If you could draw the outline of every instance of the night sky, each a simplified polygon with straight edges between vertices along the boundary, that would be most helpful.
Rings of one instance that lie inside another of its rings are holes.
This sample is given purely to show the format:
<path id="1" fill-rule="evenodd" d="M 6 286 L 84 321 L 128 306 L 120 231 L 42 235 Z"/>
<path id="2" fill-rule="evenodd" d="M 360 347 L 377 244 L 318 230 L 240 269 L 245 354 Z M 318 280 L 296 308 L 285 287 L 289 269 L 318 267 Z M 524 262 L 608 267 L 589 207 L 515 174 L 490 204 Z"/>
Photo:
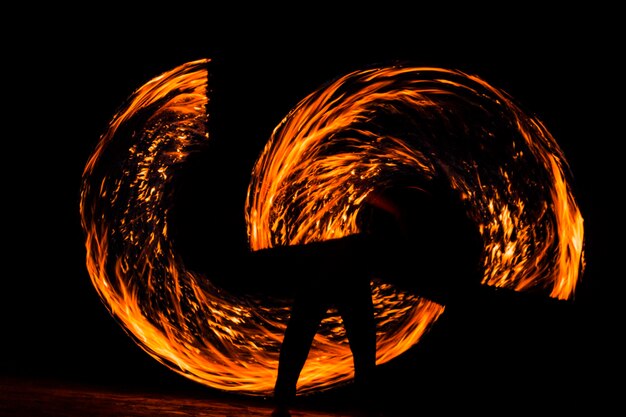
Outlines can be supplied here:
<path id="1" fill-rule="evenodd" d="M 614 341 L 621 296 L 615 286 L 624 273 L 615 271 L 612 245 L 623 245 L 615 219 L 613 180 L 612 161 L 620 138 L 608 99 L 611 94 L 610 81 L 615 76 L 613 40 L 608 30 L 596 31 L 573 22 L 554 30 L 549 19 L 538 19 L 521 25 L 471 25 L 449 37 L 405 24 L 370 30 L 355 24 L 353 29 L 337 30 L 339 22 L 327 23 L 322 38 L 293 45 L 285 42 L 313 29 L 309 26 L 284 27 L 277 35 L 262 35 L 263 24 L 247 33 L 232 29 L 191 36 L 188 42 L 182 32 L 162 33 L 155 28 L 128 37 L 110 28 L 79 25 L 73 31 L 47 28 L 29 44 L 10 47 L 5 97 L 11 109 L 4 125 L 4 219 L 9 233 L 4 245 L 1 304 L 0 374 L 76 382 L 153 389 L 201 391 L 210 390 L 173 373 L 143 352 L 110 316 L 92 286 L 85 265 L 84 235 L 80 226 L 79 199 L 82 169 L 116 110 L 133 91 L 152 78 L 185 62 L 202 58 L 213 58 L 214 134 L 233 146 L 233 160 L 223 160 L 230 185 L 222 188 L 223 209 L 234 240 L 241 238 L 242 197 L 252 163 L 273 129 L 299 100 L 324 83 L 349 71 L 373 65 L 400 62 L 457 69 L 477 75 L 511 94 L 523 107 L 540 118 L 560 144 L 573 173 L 573 189 L 585 221 L 587 267 L 573 303 L 496 302 L 497 314 L 483 306 L 484 325 L 470 336 L 460 322 L 444 324 L 429 341 L 383 367 L 381 373 L 395 382 L 403 375 L 431 375 L 435 392 L 475 392 L 476 399 L 489 393 L 476 388 L 478 379 L 503 392 L 507 384 L 527 397 L 580 396 L 602 402 L 612 388 L 606 377 L 624 366 Z M 397 387 L 391 383 L 390 389 L 408 398 L 422 385 Z M 202 192 L 206 177 L 194 178 L 185 190 Z M 199 218 L 197 234 L 207 221 Z M 190 206 L 190 216 L 201 215 Z"/>

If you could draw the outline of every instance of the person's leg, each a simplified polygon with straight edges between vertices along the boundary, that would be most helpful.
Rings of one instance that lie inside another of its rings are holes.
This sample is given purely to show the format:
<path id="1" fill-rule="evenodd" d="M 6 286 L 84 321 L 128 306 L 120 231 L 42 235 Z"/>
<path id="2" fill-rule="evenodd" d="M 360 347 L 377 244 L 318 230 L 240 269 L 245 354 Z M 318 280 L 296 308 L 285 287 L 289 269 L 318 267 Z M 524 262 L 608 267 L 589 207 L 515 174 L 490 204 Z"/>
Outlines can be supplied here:
<path id="1" fill-rule="evenodd" d="M 296 298 L 292 307 L 290 318 L 285 331 L 279 356 L 279 362 L 274 391 L 274 399 L 277 406 L 287 407 L 295 400 L 297 383 L 309 353 L 315 335 L 327 309 L 327 303 L 318 295 L 313 290 Z"/>
<path id="2" fill-rule="evenodd" d="M 342 298 L 338 304 L 338 309 L 343 321 L 353 357 L 354 367 L 354 381 L 356 393 L 360 400 L 371 400 L 374 388 L 376 360 L 376 327 L 370 281 L 363 275 L 363 280 L 354 282 L 340 294 Z"/>

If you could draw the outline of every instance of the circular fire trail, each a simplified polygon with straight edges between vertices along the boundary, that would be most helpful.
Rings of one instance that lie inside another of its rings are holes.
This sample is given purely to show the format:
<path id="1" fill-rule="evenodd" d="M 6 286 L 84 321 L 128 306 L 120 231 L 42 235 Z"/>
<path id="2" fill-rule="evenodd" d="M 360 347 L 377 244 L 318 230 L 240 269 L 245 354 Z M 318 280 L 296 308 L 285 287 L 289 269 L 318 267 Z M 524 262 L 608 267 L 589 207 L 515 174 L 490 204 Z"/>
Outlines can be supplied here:
<path id="1" fill-rule="evenodd" d="M 468 215 L 477 223 L 483 238 L 483 285 L 541 292 L 550 298 L 572 299 L 584 268 L 584 223 L 570 186 L 570 171 L 560 147 L 541 121 L 525 113 L 511 97 L 478 77 L 450 69 L 397 66 L 356 71 L 332 81 L 303 99 L 277 126 L 251 172 L 245 211 L 250 248 L 257 249 L 327 240 L 358 232 L 357 215 L 367 194 L 400 178 L 421 181 L 442 177 L 470 203 Z M 175 178 L 191 153 L 203 151 L 212 139 L 207 129 L 208 59 L 186 63 L 156 77 L 137 89 L 114 116 L 84 168 L 79 209 L 86 241 L 88 271 L 94 286 L 112 316 L 143 350 L 170 369 L 209 387 L 252 395 L 268 395 L 273 389 L 280 345 L 290 306 L 251 297 L 235 296 L 217 286 L 218 279 L 187 269 L 168 233 L 168 217 L 175 202 Z M 373 279 L 373 293 L 377 326 L 378 363 L 387 362 L 416 344 L 446 307 Z M 340 319 L 331 310 L 319 330 L 299 382 L 300 394 L 328 389 L 352 380 L 352 359 Z"/>

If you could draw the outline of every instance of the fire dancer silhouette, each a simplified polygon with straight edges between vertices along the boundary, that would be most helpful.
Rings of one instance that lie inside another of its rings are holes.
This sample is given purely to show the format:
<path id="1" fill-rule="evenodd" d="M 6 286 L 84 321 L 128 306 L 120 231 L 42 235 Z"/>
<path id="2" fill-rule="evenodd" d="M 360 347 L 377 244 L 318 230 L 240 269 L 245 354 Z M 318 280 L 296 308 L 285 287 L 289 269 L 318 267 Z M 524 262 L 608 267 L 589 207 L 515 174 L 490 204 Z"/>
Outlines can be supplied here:
<path id="1" fill-rule="evenodd" d="M 376 332 L 371 287 L 371 279 L 382 279 L 432 300 L 446 304 L 467 296 L 474 286 L 479 286 L 478 261 L 482 246 L 476 225 L 468 217 L 460 199 L 442 180 L 433 180 L 422 187 L 398 185 L 370 194 L 360 212 L 361 233 L 343 238 L 314 244 L 283 248 L 283 254 L 306 262 L 300 270 L 314 266 L 318 276 L 304 282 L 295 295 L 290 317 L 281 347 L 274 397 L 276 404 L 275 416 L 286 415 L 296 395 L 296 385 L 318 327 L 329 308 L 334 306 L 342 319 L 354 360 L 354 384 L 359 404 L 370 407 L 375 396 L 374 376 L 376 363 Z"/>
<path id="2" fill-rule="evenodd" d="M 456 193 L 440 180 L 433 179 L 423 186 L 398 185 L 370 193 L 360 212 L 360 233 L 337 239 L 303 245 L 284 246 L 249 252 L 241 263 L 263 276 L 272 276 L 275 288 L 265 280 L 263 289 L 254 287 L 257 283 L 237 284 L 237 291 L 284 291 L 291 286 L 290 295 L 293 301 L 279 356 L 279 362 L 273 397 L 275 404 L 274 416 L 288 416 L 296 396 L 298 379 L 307 359 L 313 340 L 321 322 L 330 308 L 334 307 L 342 319 L 353 358 L 354 370 L 354 386 L 358 404 L 368 408 L 373 407 L 376 396 L 375 378 L 376 358 L 376 331 L 371 284 L 373 279 L 379 279 L 434 301 L 445 304 L 469 296 L 469 291 L 480 285 L 478 262 L 482 246 L 476 225 L 468 218 L 463 203 Z M 290 271 L 299 271 L 298 280 L 294 280 Z"/>

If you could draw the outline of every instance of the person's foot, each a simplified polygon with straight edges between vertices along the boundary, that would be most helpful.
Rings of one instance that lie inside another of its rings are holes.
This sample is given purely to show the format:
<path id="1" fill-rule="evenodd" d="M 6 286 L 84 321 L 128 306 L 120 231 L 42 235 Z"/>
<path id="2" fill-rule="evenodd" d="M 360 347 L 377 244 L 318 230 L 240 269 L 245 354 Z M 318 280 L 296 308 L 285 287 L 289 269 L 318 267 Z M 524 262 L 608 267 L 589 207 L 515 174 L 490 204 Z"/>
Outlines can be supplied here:
<path id="1" fill-rule="evenodd" d="M 290 384 L 286 382 L 284 378 L 280 379 L 276 384 L 274 391 L 273 398 L 274 409 L 270 417 L 291 417 L 290 408 L 292 406 L 296 396 L 296 386 L 295 382 Z"/>
<path id="2" fill-rule="evenodd" d="M 285 406 L 280 405 L 275 407 L 271 414 L 271 417 L 291 417 L 291 414 L 289 410 L 286 406 Z"/>

